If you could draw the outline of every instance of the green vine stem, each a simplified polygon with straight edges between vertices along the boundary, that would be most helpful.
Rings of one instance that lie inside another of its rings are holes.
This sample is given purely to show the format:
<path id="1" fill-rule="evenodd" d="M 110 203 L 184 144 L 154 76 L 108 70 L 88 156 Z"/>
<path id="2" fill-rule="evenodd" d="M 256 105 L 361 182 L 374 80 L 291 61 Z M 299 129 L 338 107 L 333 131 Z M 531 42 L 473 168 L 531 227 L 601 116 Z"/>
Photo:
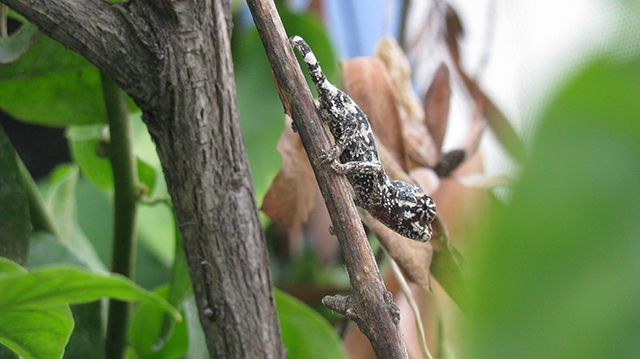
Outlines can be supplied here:
<path id="1" fill-rule="evenodd" d="M 112 255 L 112 272 L 120 274 L 133 279 L 135 262 L 137 235 L 136 225 L 139 194 L 139 187 L 136 158 L 134 152 L 133 128 L 129 113 L 125 94 L 110 77 L 101 72 L 101 79 L 110 132 L 109 152 L 108 156 L 113 171 L 114 185 L 114 235 Z M 110 300 L 106 338 L 106 357 L 118 359 L 125 357 L 127 342 L 127 332 L 129 320 L 132 312 L 132 303 L 115 300 Z"/>

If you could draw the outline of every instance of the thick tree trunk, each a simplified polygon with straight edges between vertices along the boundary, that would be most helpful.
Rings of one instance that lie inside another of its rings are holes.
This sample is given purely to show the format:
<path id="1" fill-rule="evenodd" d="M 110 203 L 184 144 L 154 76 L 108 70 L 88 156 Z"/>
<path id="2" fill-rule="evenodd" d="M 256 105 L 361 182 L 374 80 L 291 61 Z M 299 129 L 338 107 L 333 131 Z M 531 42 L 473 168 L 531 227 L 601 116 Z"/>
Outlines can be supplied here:
<path id="1" fill-rule="evenodd" d="M 41 28 L 43 32 L 83 55 L 112 77 L 137 103 L 143 111 L 143 116 L 156 143 L 182 236 L 201 319 L 211 357 L 248 358 L 282 358 L 284 354 L 271 286 L 265 241 L 258 215 L 252 182 L 239 121 L 230 49 L 231 17 L 229 1 L 201 0 L 186 2 L 132 0 L 126 3 L 114 4 L 99 0 L 0 0 Z"/>

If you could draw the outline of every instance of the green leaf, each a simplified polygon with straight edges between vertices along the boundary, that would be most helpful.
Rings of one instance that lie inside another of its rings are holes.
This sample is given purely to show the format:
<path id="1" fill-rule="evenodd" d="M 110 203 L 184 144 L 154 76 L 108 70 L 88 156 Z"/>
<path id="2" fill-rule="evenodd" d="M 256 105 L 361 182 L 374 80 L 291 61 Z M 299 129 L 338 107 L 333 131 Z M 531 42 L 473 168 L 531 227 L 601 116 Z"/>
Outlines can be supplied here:
<path id="1" fill-rule="evenodd" d="M 284 127 L 284 112 L 272 76 L 270 66 L 260 39 L 254 27 L 248 31 L 237 36 L 233 54 L 236 74 L 237 92 L 241 121 L 246 144 L 258 206 L 262 204 L 263 197 L 280 169 L 281 165 L 281 158 L 276 148 Z M 280 6 L 279 11 L 285 26 L 291 35 L 295 34 L 303 36 L 311 46 L 322 63 L 324 72 L 330 80 L 335 78 L 337 66 L 326 32 L 322 27 L 317 19 L 308 14 L 295 14 Z"/>
<path id="2" fill-rule="evenodd" d="M 130 340 L 138 358 L 171 358 L 184 355 L 189 348 L 189 336 L 187 328 L 189 325 L 186 321 L 182 323 L 176 323 L 168 318 L 165 312 L 154 303 L 144 303 L 137 308 L 132 321 L 130 332 Z M 175 230 L 176 242 L 174 260 L 172 268 L 170 284 L 155 290 L 172 305 L 177 308 L 183 307 L 186 300 L 193 295 L 186 259 L 182 248 L 180 232 Z"/>
<path id="3" fill-rule="evenodd" d="M 78 178 L 78 169 L 75 165 L 59 165 L 52 173 L 49 179 L 49 195 L 47 199 L 48 205 L 61 238 L 59 238 L 63 243 L 68 244 L 71 242 L 71 238 L 75 229 L 76 219 L 75 189 Z"/>
<path id="4" fill-rule="evenodd" d="M 0 107 L 15 118 L 28 122 L 51 126 L 58 126 L 62 127 L 72 125 L 105 123 L 107 119 L 99 72 L 96 68 L 80 55 L 48 37 L 43 36 L 32 49 L 19 59 L 8 66 L 0 66 Z M 23 50 L 32 46 L 35 37 L 29 37 L 20 45 Z M 24 32 L 32 31 L 32 25 L 23 24 Z M 132 110 L 138 109 L 130 100 L 129 105 Z"/>
<path id="5" fill-rule="evenodd" d="M 4 258 L 0 257 L 0 275 L 4 273 L 17 272 L 26 272 L 26 269 L 25 269 L 17 263 L 6 258 Z"/>
<path id="6" fill-rule="evenodd" d="M 91 272 L 73 266 L 59 265 L 30 271 L 26 273 L 10 272 L 0 273 L 0 290 L 3 294 L 0 298 L 0 313 L 6 313 L 18 308 L 42 307 L 47 308 L 69 303 L 74 304 L 88 303 L 104 297 L 108 297 L 125 301 L 140 300 L 148 300 L 153 301 L 173 316 L 178 321 L 181 317 L 179 313 L 156 293 L 146 291 L 121 275 Z M 0 261 L 7 260 L 0 257 Z"/>
<path id="7" fill-rule="evenodd" d="M 155 169 L 150 165 L 145 162 L 139 158 L 137 158 L 137 166 L 138 172 L 139 182 L 145 186 L 146 186 L 148 194 L 153 193 L 156 183 L 158 176 Z"/>
<path id="8" fill-rule="evenodd" d="M 38 231 L 33 233 L 29 240 L 30 244 L 28 259 L 27 263 L 29 268 L 39 266 L 63 263 L 76 265 L 84 267 L 88 267 L 85 261 L 77 256 L 70 248 L 62 243 L 53 235 L 47 232 Z"/>
<path id="9" fill-rule="evenodd" d="M 188 328 L 189 338 L 189 349 L 184 359 L 206 359 L 210 357 L 201 325 L 197 307 L 194 296 L 190 296 L 184 303 L 184 311 Z"/>
<path id="10" fill-rule="evenodd" d="M 0 342 L 8 348 L 26 359 L 44 359 L 61 358 L 74 326 L 73 318 L 68 305 L 58 305 L 45 308 L 41 307 L 18 307 L 7 310 L 0 308 Z"/>
<path id="11" fill-rule="evenodd" d="M 83 174 L 91 182 L 98 187 L 104 190 L 113 190 L 113 175 L 110 163 L 105 153 L 102 157 L 98 155 L 98 147 L 101 142 L 106 142 L 109 138 L 107 125 L 97 124 L 99 125 L 84 125 L 70 126 L 67 130 L 67 136 L 69 141 L 72 157 L 81 170 Z"/>
<path id="12" fill-rule="evenodd" d="M 104 342 L 103 324 L 101 315 L 103 302 L 99 301 L 90 303 L 70 306 L 75 324 L 74 328 L 65 349 L 64 358 L 71 358 L 101 359 L 105 357 Z M 28 263 L 30 268 L 38 266 L 63 263 L 74 264 L 81 266 L 86 266 L 86 260 L 78 258 L 74 252 L 64 245 L 54 236 L 46 232 L 35 232 L 30 239 L 30 247 Z"/>
<path id="13" fill-rule="evenodd" d="M 80 228 L 77 221 L 76 187 L 78 180 L 78 168 L 74 165 L 60 165 L 54 171 L 49 179 L 49 194 L 48 205 L 61 238 L 58 239 L 79 258 L 81 258 L 92 270 L 105 270 L 104 264 L 97 254 L 96 250 Z"/>
<path id="14" fill-rule="evenodd" d="M 27 195 L 20 181 L 16 153 L 2 127 L 0 127 L 0 256 L 7 257 L 22 263 L 26 260 L 28 249 L 28 239 L 32 229 Z"/>
<path id="15" fill-rule="evenodd" d="M 284 345 L 288 352 L 287 358 L 292 359 L 298 358 L 303 359 L 308 359 L 347 358 L 342 343 L 334 329 L 323 317 L 295 298 L 281 291 L 275 289 L 274 291 L 281 328 Z"/>
<path id="16" fill-rule="evenodd" d="M 626 60 L 603 58 L 592 62 L 560 91 L 542 117 L 531 156 L 514 191 L 512 203 L 497 215 L 488 234 L 480 241 L 482 248 L 476 267 L 478 282 L 473 291 L 473 314 L 467 328 L 468 355 L 477 358 L 640 358 L 640 283 L 638 276 L 640 269 L 640 148 L 640 59 Z"/>
<path id="17" fill-rule="evenodd" d="M 146 302 L 137 307 L 129 331 L 130 341 L 138 357 L 144 359 L 150 358 L 159 359 L 163 359 L 176 358 L 182 356 L 187 352 L 189 345 L 189 338 L 186 322 L 176 323 L 172 321 L 168 323 L 169 327 L 168 335 L 163 335 L 163 327 L 167 325 L 165 312 L 162 307 L 153 302 Z M 169 286 L 165 285 L 154 291 L 167 300 L 169 293 Z"/>
<path id="18" fill-rule="evenodd" d="M 29 23 L 25 23 L 13 34 L 6 38 L 0 37 L 0 65 L 9 64 L 16 61 L 27 53 L 41 39 L 42 34 L 35 25 Z"/>
<path id="19" fill-rule="evenodd" d="M 103 102 L 100 79 L 98 70 L 85 59 L 76 53 L 47 37 L 43 37 L 35 47 L 20 59 L 9 66 L 0 68 L 0 107 L 14 117 L 28 122 L 51 126 L 64 126 L 72 124 L 83 124 L 106 122 L 106 110 Z"/>
<path id="20" fill-rule="evenodd" d="M 84 175 L 96 186 L 106 191 L 113 191 L 113 174 L 110 162 L 106 153 L 100 156 L 98 153 L 100 146 L 105 147 L 105 153 L 109 138 L 108 127 L 99 123 L 98 125 L 84 125 L 70 126 L 67 131 L 67 134 L 73 158 L 78 165 Z M 148 193 L 153 193 L 157 180 L 158 175 L 155 168 L 140 157 L 137 157 L 138 174 L 140 182 L 148 188 Z M 145 153 L 145 157 L 150 157 Z"/>

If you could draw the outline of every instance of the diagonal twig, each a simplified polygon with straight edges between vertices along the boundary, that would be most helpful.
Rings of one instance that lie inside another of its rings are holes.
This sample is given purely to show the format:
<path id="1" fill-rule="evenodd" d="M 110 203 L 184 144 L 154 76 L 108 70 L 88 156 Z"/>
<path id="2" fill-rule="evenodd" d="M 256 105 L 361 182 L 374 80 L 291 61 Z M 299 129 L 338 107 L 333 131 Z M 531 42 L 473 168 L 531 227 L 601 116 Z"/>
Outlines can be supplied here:
<path id="1" fill-rule="evenodd" d="M 407 350 L 398 325 L 399 317 L 399 309 L 384 286 L 377 264 L 368 242 L 350 193 L 348 184 L 344 177 L 333 172 L 328 164 L 320 164 L 319 156 L 332 146 L 317 112 L 309 89 L 289 43 L 281 21 L 272 1 L 260 0 L 247 0 L 250 9 L 270 62 L 277 87 L 286 113 L 290 114 L 308 155 L 330 215 L 332 219 L 333 229 L 338 239 L 353 290 L 352 295 L 324 297 L 323 303 L 331 309 L 342 314 L 355 321 L 361 330 L 369 339 L 378 358 L 408 358 Z"/>

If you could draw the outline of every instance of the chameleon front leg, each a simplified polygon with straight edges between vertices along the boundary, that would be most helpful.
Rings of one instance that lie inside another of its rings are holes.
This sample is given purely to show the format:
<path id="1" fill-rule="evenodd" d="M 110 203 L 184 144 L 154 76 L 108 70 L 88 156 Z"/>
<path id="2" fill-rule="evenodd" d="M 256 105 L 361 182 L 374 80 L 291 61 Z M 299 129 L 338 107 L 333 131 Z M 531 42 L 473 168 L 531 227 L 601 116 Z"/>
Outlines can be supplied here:
<path id="1" fill-rule="evenodd" d="M 324 153 L 321 157 L 322 163 L 336 162 L 348 146 L 353 142 L 358 140 L 357 136 L 358 124 L 356 117 L 348 113 L 342 113 L 343 118 L 339 118 L 334 115 L 328 110 L 326 108 L 325 103 L 321 103 L 321 117 L 329 124 L 330 128 L 340 128 L 340 136 L 335 136 L 335 129 L 331 130 L 334 134 L 335 142 L 332 148 Z"/>

